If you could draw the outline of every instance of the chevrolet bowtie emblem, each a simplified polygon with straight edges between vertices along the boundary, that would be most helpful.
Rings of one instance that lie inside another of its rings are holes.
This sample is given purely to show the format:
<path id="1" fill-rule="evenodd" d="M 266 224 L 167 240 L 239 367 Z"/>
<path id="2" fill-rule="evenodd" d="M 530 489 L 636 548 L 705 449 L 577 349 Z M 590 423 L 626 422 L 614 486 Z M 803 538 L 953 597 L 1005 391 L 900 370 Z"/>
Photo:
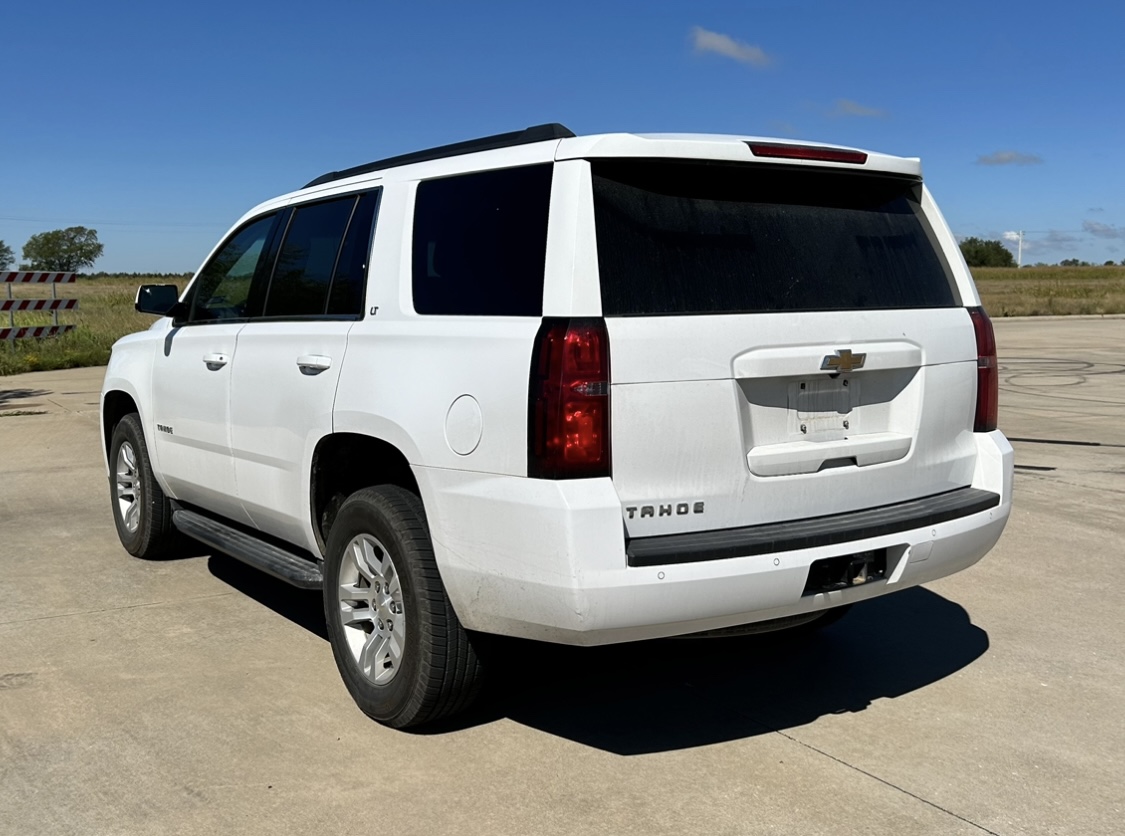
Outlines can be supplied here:
<path id="1" fill-rule="evenodd" d="M 825 355 L 820 368 L 831 372 L 849 372 L 863 367 L 866 359 L 866 353 L 855 354 L 849 349 L 838 349 L 835 355 Z"/>

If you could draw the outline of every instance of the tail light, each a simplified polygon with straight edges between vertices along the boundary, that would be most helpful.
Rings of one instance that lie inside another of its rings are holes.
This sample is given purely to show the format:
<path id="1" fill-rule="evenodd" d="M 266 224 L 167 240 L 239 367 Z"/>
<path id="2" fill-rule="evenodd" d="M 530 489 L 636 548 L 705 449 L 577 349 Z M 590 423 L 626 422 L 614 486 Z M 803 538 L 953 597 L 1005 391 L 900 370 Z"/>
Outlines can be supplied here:
<path id="1" fill-rule="evenodd" d="M 974 307 L 968 309 L 974 328 L 977 352 L 977 396 L 974 421 L 974 432 L 989 432 L 997 429 L 998 409 L 998 375 L 997 352 L 993 327 L 989 318 L 982 307 Z"/>
<path id="2" fill-rule="evenodd" d="M 560 479 L 608 476 L 610 472 L 609 336 L 603 319 L 545 318 L 537 336 L 532 359 L 529 389 L 528 476 L 537 478 Z"/>

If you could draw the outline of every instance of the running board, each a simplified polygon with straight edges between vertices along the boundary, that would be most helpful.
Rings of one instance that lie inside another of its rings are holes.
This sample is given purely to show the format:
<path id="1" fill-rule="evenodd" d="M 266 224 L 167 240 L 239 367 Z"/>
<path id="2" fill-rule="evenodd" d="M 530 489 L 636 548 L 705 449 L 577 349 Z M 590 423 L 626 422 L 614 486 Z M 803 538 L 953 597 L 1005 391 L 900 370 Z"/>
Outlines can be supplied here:
<path id="1" fill-rule="evenodd" d="M 301 589 L 322 589 L 323 577 L 318 564 L 245 533 L 235 528 L 188 510 L 179 509 L 173 513 L 173 525 L 183 533 L 268 574 Z"/>

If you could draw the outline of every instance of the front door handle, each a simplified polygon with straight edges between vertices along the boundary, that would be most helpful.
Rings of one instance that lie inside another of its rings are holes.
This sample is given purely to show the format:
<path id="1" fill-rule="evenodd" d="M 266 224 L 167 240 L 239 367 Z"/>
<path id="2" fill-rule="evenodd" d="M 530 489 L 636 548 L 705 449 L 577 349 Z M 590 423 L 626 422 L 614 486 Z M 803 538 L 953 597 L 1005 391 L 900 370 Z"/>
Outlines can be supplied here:
<path id="1" fill-rule="evenodd" d="M 322 371 L 329 369 L 331 365 L 331 358 L 323 355 L 303 355 L 298 357 L 296 362 L 298 366 L 304 374 L 316 374 Z"/>
<path id="2" fill-rule="evenodd" d="M 225 366 L 229 361 L 229 357 L 221 353 L 211 353 L 203 355 L 203 361 L 210 370 L 215 371 Z"/>

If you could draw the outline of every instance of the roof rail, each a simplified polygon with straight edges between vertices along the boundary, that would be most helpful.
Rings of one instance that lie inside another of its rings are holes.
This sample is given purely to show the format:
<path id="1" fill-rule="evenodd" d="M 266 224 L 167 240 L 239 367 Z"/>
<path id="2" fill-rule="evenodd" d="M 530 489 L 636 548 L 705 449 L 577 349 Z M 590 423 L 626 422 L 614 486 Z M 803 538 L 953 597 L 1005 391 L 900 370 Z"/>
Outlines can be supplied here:
<path id="1" fill-rule="evenodd" d="M 570 138 L 577 136 L 570 130 L 557 122 L 529 127 L 523 130 L 489 136 L 391 157 L 346 169 L 327 173 L 306 184 L 303 188 L 308 188 L 341 179 L 393 167 L 450 157 L 476 152 L 516 146 L 554 139 Z"/>

